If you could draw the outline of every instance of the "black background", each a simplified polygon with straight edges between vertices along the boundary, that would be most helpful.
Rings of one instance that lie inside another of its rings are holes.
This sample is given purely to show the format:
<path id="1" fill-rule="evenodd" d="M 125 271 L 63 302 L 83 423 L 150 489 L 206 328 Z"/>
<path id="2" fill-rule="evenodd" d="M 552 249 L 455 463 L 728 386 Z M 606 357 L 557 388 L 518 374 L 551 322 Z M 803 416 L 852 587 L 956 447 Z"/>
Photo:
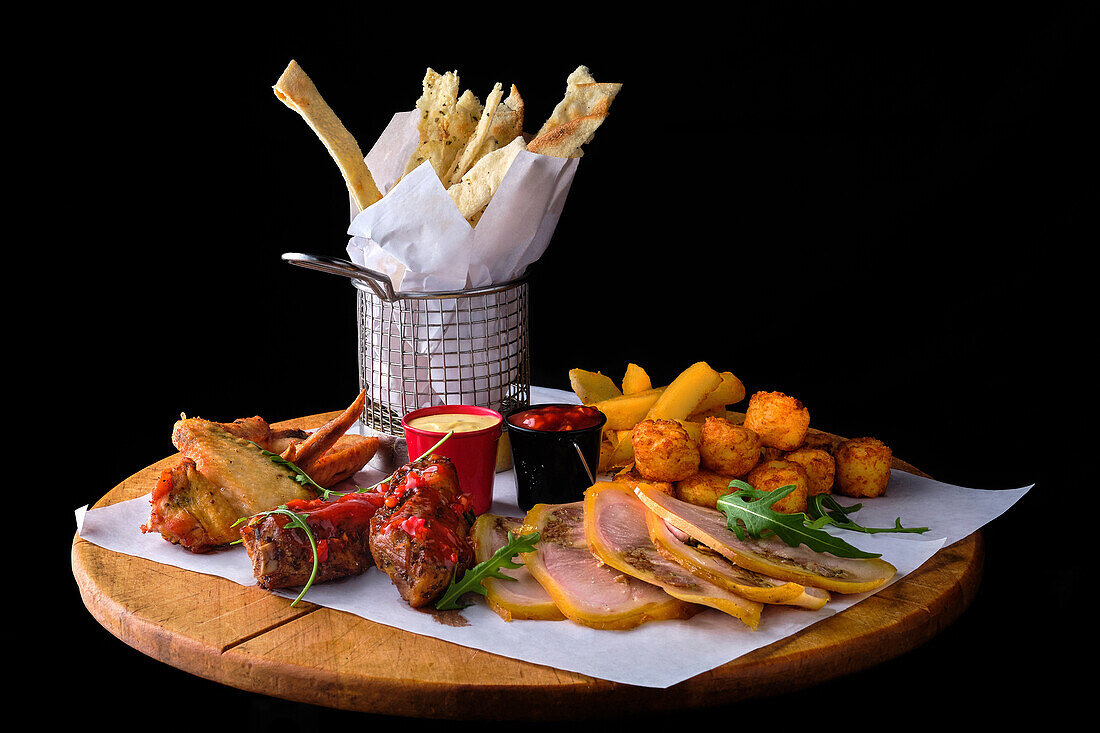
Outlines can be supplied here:
<path id="1" fill-rule="evenodd" d="M 987 558 L 983 582 L 971 609 L 935 639 L 891 662 L 799 693 L 710 710 L 746 724 L 789 710 L 808 722 L 999 716 L 1074 700 L 1074 677 L 1066 670 L 1089 621 L 1083 604 L 1084 560 L 1077 550 L 1057 552 L 1052 537 L 1075 541 L 1090 534 L 1094 440 L 1084 427 L 1094 407 L 1089 380 L 1094 334 L 1085 255 L 1096 241 L 1095 120 L 1085 103 L 1096 94 L 1088 57 L 1092 17 L 1072 6 L 1036 5 L 1026 12 L 959 13 L 916 6 L 879 17 L 866 8 L 806 3 L 760 16 L 689 9 L 659 17 L 637 8 L 601 18 L 593 9 L 567 21 L 520 9 L 466 29 L 449 24 L 441 7 L 412 20 L 361 9 L 271 21 L 217 14 L 170 17 L 135 33 L 90 15 L 59 46 L 68 70 L 47 76 L 69 165 L 80 171 L 81 196 L 53 211 L 67 223 L 48 237 L 78 255 L 59 287 L 71 306 L 32 362 L 50 382 L 40 435 L 51 446 L 67 445 L 74 470 L 61 484 L 54 589 L 65 618 L 51 662 L 64 661 L 72 697 L 154 715 L 182 706 L 246 729 L 389 721 L 287 702 L 221 687 L 145 657 L 105 632 L 83 608 L 68 566 L 71 512 L 172 450 L 170 427 L 180 412 L 221 420 L 257 414 L 274 421 L 343 407 L 356 392 L 354 291 L 347 280 L 288 266 L 279 254 L 300 251 L 344 256 L 348 199 L 337 169 L 303 120 L 276 100 L 270 88 L 291 58 L 297 59 L 366 151 L 395 112 L 413 107 L 425 66 L 459 70 L 463 84 L 483 98 L 495 81 L 517 84 L 527 103 L 529 132 L 537 127 L 563 93 L 565 76 L 581 62 L 599 79 L 625 83 L 608 120 L 585 152 L 554 240 L 531 274 L 532 382 L 564 389 L 571 366 L 617 375 L 633 360 L 663 384 L 695 360 L 737 373 L 749 389 L 785 390 L 809 405 L 815 426 L 841 435 L 878 435 L 901 457 L 943 481 L 981 489 L 1038 486 L 985 531 Z M 691 724 L 703 713 L 666 717 Z"/>

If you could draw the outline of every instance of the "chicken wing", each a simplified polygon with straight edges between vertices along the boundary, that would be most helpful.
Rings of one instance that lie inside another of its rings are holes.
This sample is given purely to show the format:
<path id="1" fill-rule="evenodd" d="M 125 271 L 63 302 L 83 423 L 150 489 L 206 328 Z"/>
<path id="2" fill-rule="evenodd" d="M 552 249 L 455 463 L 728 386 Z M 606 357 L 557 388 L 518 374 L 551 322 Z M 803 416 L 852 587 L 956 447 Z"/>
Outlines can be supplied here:
<path id="1" fill-rule="evenodd" d="M 183 418 L 174 425 L 172 441 L 183 457 L 178 465 L 163 472 L 151 498 L 150 520 L 140 528 L 145 532 L 158 532 L 168 541 L 198 553 L 216 549 L 240 539 L 240 532 L 234 525 L 239 519 L 265 512 L 292 501 L 316 499 L 316 491 L 297 480 L 297 472 L 285 464 L 274 461 L 264 451 L 283 455 L 321 486 L 330 487 L 359 471 L 378 449 L 378 438 L 344 434 L 362 413 L 366 392 L 361 392 L 348 409 L 311 435 L 301 430 L 274 429 L 260 417 L 240 419 L 228 424 L 195 418 Z"/>

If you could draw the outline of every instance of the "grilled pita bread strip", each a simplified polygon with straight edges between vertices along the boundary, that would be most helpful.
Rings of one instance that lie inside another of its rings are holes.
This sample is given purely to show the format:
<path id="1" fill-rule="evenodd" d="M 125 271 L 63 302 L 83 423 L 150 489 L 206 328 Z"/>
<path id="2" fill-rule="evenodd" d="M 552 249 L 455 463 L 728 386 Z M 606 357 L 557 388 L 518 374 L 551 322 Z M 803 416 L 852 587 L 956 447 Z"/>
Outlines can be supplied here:
<path id="1" fill-rule="evenodd" d="M 383 197 L 364 161 L 364 156 L 355 139 L 325 102 L 312 82 L 296 61 L 292 60 L 272 89 L 276 96 L 290 108 L 299 113 L 323 143 L 340 170 L 348 189 L 361 211 Z"/>
<path id="2" fill-rule="evenodd" d="M 524 114 L 525 104 L 516 87 L 513 83 L 509 96 L 496 108 L 490 128 L 489 138 L 486 142 L 482 155 L 507 145 L 516 137 L 523 135 Z"/>
<path id="3" fill-rule="evenodd" d="M 451 178 L 450 174 L 472 137 L 479 129 L 484 112 L 484 108 L 479 99 L 470 90 L 466 90 L 459 98 L 447 122 L 447 135 L 437 171 L 442 183 L 447 186 Z"/>
<path id="4" fill-rule="evenodd" d="M 580 66 L 567 77 L 567 87 L 565 95 L 555 108 L 551 115 L 534 137 L 542 136 L 554 128 L 578 118 L 593 115 L 606 115 L 611 105 L 621 88 L 622 83 L 596 83 L 586 67 Z"/>
<path id="5" fill-rule="evenodd" d="M 461 180 L 446 189 L 465 219 L 470 219 L 486 206 L 499 186 L 506 172 L 519 152 L 525 148 L 523 137 L 517 137 L 509 145 L 489 153 L 480 159 Z"/>
<path id="6" fill-rule="evenodd" d="M 606 118 L 607 114 L 596 114 L 577 118 L 556 127 L 530 141 L 526 146 L 529 151 L 559 158 L 569 158 L 580 157 L 583 153 L 580 147 L 590 140 L 596 130 Z"/>
<path id="7" fill-rule="evenodd" d="M 443 181 L 445 187 L 461 179 L 480 158 L 484 144 L 490 132 L 491 124 L 495 110 L 500 102 L 502 95 L 501 85 L 497 82 L 487 99 L 473 134 L 469 136 L 461 153 Z"/>
<path id="8" fill-rule="evenodd" d="M 447 72 L 442 75 L 428 67 L 424 78 L 422 94 L 415 105 L 421 115 L 418 121 L 419 144 L 407 163 L 404 175 L 408 174 L 426 160 L 430 161 L 438 175 L 441 168 L 441 162 L 445 153 L 449 122 L 459 98 L 459 78 L 456 72 Z"/>

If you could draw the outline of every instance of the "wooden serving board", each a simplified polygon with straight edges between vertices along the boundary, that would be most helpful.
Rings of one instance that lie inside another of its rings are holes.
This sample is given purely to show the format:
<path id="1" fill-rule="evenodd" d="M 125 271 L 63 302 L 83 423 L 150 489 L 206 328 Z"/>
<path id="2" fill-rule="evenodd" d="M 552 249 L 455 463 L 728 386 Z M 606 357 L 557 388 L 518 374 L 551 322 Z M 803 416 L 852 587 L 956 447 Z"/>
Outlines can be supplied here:
<path id="1" fill-rule="evenodd" d="M 983 564 L 983 542 L 979 532 L 938 552 L 915 572 L 851 608 L 784 639 L 666 689 L 636 687 L 512 659 L 391 628 L 353 615 L 304 602 L 292 609 L 289 600 L 249 586 L 113 552 L 76 537 L 71 552 L 73 572 L 86 607 L 109 632 L 140 652 L 197 676 L 241 689 L 298 702 L 383 714 L 434 718 L 477 719 L 504 712 L 512 719 L 556 719 L 700 707 L 789 692 L 876 665 L 922 644 L 956 619 L 975 597 Z M 95 504 L 96 508 L 149 494 L 161 471 L 178 461 L 178 454 L 164 459 L 129 477 Z M 277 424 L 281 427 L 316 428 L 339 413 L 334 411 Z M 894 468 L 927 475 L 897 459 Z"/>

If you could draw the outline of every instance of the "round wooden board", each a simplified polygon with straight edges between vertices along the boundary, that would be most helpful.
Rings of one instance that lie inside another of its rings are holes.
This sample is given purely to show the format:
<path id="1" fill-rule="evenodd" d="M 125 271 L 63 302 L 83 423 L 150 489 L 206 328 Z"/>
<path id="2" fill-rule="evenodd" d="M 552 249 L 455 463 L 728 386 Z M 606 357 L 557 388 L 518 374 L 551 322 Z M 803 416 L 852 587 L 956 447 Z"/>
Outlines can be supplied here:
<path id="1" fill-rule="evenodd" d="M 71 550 L 72 568 L 86 607 L 109 632 L 140 652 L 190 673 L 240 689 L 299 702 L 390 715 L 460 719 L 500 718 L 542 720 L 608 716 L 623 712 L 694 708 L 789 692 L 873 666 L 919 646 L 955 620 L 972 602 L 981 577 L 984 546 L 979 532 L 939 552 L 915 572 L 851 608 L 784 639 L 669 688 L 656 689 L 620 684 L 499 656 L 384 626 L 348 613 L 304 603 L 292 609 L 288 600 L 259 589 L 105 550 L 76 536 Z M 103 497 L 96 508 L 148 494 L 162 469 L 174 464 L 179 456 L 170 456 L 134 474 Z M 316 428 L 338 413 L 332 412 L 284 422 L 280 426 Z M 925 476 L 911 465 L 895 460 L 895 468 Z"/>

